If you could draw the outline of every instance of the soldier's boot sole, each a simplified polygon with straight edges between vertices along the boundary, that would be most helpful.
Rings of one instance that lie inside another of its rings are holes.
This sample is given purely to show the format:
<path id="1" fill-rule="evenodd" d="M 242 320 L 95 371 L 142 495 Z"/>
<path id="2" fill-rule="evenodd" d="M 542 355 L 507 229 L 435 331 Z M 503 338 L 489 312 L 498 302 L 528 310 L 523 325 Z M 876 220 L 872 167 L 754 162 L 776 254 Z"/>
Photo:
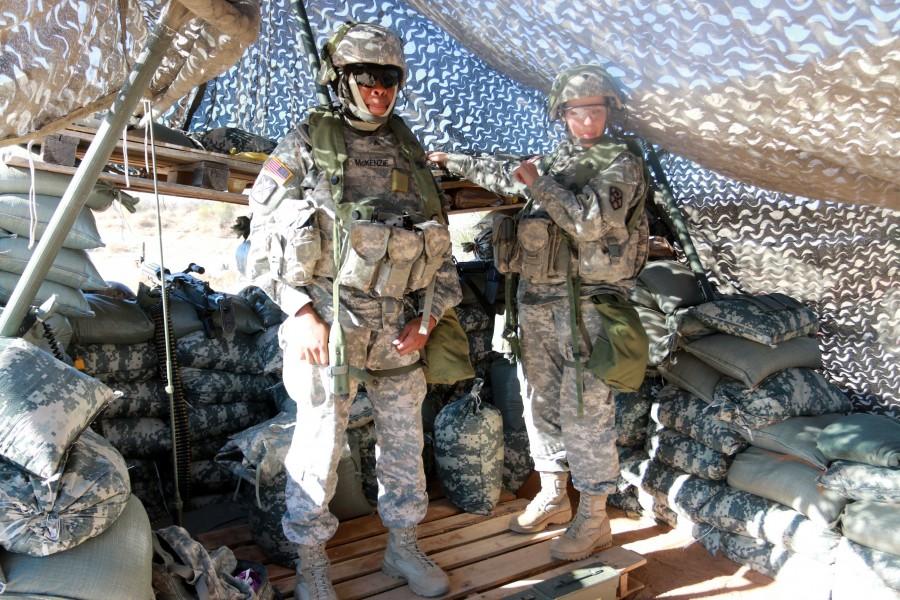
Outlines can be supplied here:
<path id="1" fill-rule="evenodd" d="M 406 581 L 408 586 L 413 593 L 419 596 L 426 597 L 436 597 L 444 595 L 449 591 L 449 586 L 443 586 L 432 589 L 419 586 L 415 580 L 408 579 L 399 568 L 390 563 L 386 557 L 384 558 L 381 571 L 388 576 Z"/>
<path id="2" fill-rule="evenodd" d="M 572 520 L 572 511 L 570 506 L 566 506 L 561 509 L 550 513 L 544 518 L 529 526 L 520 525 L 517 520 L 520 515 L 515 515 L 511 518 L 508 526 L 511 531 L 524 534 L 536 533 L 545 530 L 548 526 L 558 524 L 565 524 Z"/>

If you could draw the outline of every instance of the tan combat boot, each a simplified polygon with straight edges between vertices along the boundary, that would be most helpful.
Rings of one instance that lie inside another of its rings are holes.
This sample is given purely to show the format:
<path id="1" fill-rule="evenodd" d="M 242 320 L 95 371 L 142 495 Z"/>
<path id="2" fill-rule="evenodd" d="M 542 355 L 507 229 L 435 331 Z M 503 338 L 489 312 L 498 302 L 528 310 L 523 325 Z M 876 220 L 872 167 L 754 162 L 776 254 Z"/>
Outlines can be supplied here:
<path id="1" fill-rule="evenodd" d="M 571 520 L 572 514 L 570 503 L 566 492 L 567 478 L 567 472 L 540 472 L 541 490 L 527 506 L 524 512 L 514 516 L 510 520 L 509 527 L 512 531 L 520 533 L 532 533 L 544 530 L 548 525 L 565 523 Z"/>
<path id="2" fill-rule="evenodd" d="M 384 556 L 382 570 L 385 574 L 406 580 L 409 587 L 414 593 L 420 596 L 431 597 L 445 595 L 449 590 L 449 579 L 445 572 L 433 561 L 425 555 L 417 545 L 416 527 L 390 529 L 387 547 Z"/>
<path id="3" fill-rule="evenodd" d="M 612 545 L 612 536 L 610 524 L 606 511 L 607 495 L 589 495 L 582 492 L 576 516 L 563 535 L 552 542 L 550 548 L 550 553 L 553 558 L 572 561 L 585 558 L 594 552 Z"/>
<path id="4" fill-rule="evenodd" d="M 297 564 L 297 574 L 294 595 L 297 600 L 337 600 L 337 596 L 329 578 L 329 563 L 324 544 L 317 545 L 300 545 L 298 551 L 299 560 Z"/>

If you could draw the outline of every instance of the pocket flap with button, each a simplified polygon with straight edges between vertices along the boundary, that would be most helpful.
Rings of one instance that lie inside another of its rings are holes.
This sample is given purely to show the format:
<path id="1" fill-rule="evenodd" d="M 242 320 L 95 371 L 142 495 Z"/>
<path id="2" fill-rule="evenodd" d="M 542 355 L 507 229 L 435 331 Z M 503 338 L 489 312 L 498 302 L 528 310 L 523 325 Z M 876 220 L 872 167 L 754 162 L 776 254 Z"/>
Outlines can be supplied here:
<path id="1" fill-rule="evenodd" d="M 449 229 L 442 224 L 436 221 L 427 221 L 416 226 L 421 230 L 424 240 L 424 249 L 426 254 L 429 258 L 442 257 L 446 255 L 450 250 L 452 244 Z"/>
<path id="2" fill-rule="evenodd" d="M 390 234 L 390 228 L 384 224 L 372 222 L 355 222 L 351 225 L 350 236 L 350 245 L 357 255 L 368 263 L 378 262 L 386 253 Z"/>
<path id="3" fill-rule="evenodd" d="M 518 226 L 517 236 L 519 244 L 529 253 L 534 253 L 540 251 L 547 246 L 550 237 L 549 230 L 550 220 L 539 218 L 530 218 L 521 220 Z"/>
<path id="4" fill-rule="evenodd" d="M 423 243 L 422 239 L 415 231 L 398 228 L 390 228 L 392 229 L 387 249 L 387 253 L 392 263 L 398 263 L 403 264 L 412 262 L 420 256 L 423 250 Z"/>

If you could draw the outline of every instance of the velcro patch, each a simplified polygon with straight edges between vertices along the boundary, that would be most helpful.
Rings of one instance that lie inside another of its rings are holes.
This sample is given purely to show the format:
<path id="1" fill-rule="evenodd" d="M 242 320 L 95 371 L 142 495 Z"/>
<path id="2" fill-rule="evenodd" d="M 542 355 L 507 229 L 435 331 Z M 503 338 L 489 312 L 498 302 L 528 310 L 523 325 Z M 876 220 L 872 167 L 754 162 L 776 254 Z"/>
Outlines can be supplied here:
<path id="1" fill-rule="evenodd" d="M 293 176 L 292 171 L 279 158 L 272 156 L 267 159 L 262 168 L 262 172 L 265 173 L 275 181 L 280 186 L 284 186 Z"/>
<path id="2" fill-rule="evenodd" d="M 610 186 L 609 191 L 609 201 L 610 205 L 613 210 L 617 210 L 621 209 L 624 204 L 624 196 L 622 190 L 615 186 Z"/>

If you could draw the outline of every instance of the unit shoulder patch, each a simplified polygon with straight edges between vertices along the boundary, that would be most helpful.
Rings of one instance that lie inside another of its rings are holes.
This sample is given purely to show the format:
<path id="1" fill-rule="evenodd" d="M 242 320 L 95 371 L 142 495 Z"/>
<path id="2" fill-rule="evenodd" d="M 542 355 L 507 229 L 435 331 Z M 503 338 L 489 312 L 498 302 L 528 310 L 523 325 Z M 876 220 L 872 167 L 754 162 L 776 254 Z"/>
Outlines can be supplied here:
<path id="1" fill-rule="evenodd" d="M 624 196 L 622 190 L 616 186 L 610 186 L 609 191 L 609 201 L 610 205 L 613 210 L 620 210 L 624 204 Z"/>

